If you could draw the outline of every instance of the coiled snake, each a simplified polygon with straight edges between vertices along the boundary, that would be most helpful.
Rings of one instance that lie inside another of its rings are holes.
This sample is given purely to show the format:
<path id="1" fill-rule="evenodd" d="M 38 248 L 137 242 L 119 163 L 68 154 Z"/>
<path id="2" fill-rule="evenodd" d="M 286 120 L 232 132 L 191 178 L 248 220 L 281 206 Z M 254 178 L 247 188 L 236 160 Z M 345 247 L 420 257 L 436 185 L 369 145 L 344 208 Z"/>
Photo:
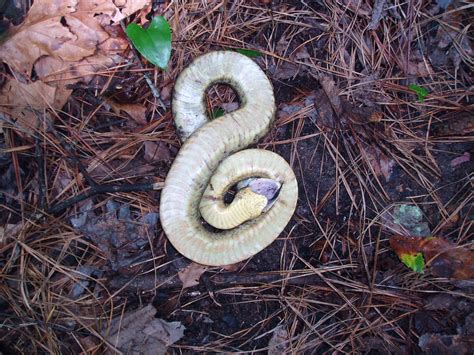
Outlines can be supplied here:
<path id="1" fill-rule="evenodd" d="M 184 142 L 167 176 L 161 196 L 160 207 L 161 224 L 169 240 L 180 253 L 198 263 L 206 265 L 223 265 L 235 263 L 253 256 L 274 241 L 283 230 L 293 215 L 296 206 L 298 191 L 296 179 L 292 169 L 282 157 L 272 152 L 258 149 L 241 150 L 254 143 L 268 132 L 276 111 L 272 84 L 256 63 L 244 55 L 229 51 L 216 51 L 197 57 L 179 76 L 174 87 L 172 107 L 175 123 L 181 138 Z M 215 83 L 226 83 L 236 91 L 240 99 L 240 108 L 211 121 L 207 118 L 205 100 L 206 90 Z M 225 192 L 241 180 L 247 181 L 229 206 L 223 202 Z M 268 181 L 273 182 L 273 192 L 279 190 L 275 201 L 269 201 L 268 193 L 260 191 L 261 180 L 264 186 Z M 203 218 L 211 225 L 223 230 L 214 232 L 203 223 Z M 247 178 L 262 177 L 254 183 Z"/>

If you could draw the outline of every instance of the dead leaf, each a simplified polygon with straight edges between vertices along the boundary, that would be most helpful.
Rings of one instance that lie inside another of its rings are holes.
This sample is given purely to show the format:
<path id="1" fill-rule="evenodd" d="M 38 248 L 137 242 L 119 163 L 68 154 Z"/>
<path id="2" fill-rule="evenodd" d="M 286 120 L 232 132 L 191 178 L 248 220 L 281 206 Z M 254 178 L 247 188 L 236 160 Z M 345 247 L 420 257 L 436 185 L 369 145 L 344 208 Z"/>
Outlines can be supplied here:
<path id="1" fill-rule="evenodd" d="M 119 316 L 113 319 L 110 326 L 101 333 L 106 337 L 107 341 L 113 346 L 124 353 L 131 354 L 166 354 L 167 348 L 179 340 L 184 336 L 185 327 L 179 322 L 168 322 L 158 318 L 155 318 L 156 310 L 151 304 L 138 310 L 128 312 L 123 316 Z M 115 354 L 116 352 L 109 348 L 106 354 Z"/>
<path id="2" fill-rule="evenodd" d="M 138 260 L 145 260 L 151 256 L 151 251 L 146 247 L 149 243 L 149 238 L 155 234 L 156 225 L 158 217 L 156 213 L 151 212 L 146 214 L 138 220 L 131 219 L 129 205 L 119 205 L 112 200 L 107 203 L 107 213 L 100 216 L 91 216 L 87 215 L 86 221 L 78 228 L 84 236 L 98 247 L 110 263 L 111 269 L 127 276 L 133 275 L 144 267 L 143 263 L 137 263 Z"/>
<path id="3" fill-rule="evenodd" d="M 378 147 L 372 145 L 364 149 L 364 153 L 376 176 L 381 177 L 383 176 L 388 183 L 391 176 L 393 168 L 395 164 L 394 160 L 387 157 Z"/>
<path id="4" fill-rule="evenodd" d="M 88 83 L 97 72 L 104 71 L 109 67 L 120 63 L 122 59 L 121 55 L 128 46 L 128 42 L 123 38 L 109 38 L 95 48 L 95 54 L 74 62 L 65 61 L 60 58 L 49 56 L 42 57 L 37 60 L 34 65 L 35 72 L 40 80 L 51 85 L 55 85 L 59 87 L 63 87 L 80 82 Z"/>
<path id="5" fill-rule="evenodd" d="M 332 108 L 336 114 L 340 118 L 344 111 L 341 98 L 339 96 L 339 90 L 337 87 L 335 82 L 328 76 L 324 75 L 320 77 L 320 83 L 330 103 Z"/>
<path id="6" fill-rule="evenodd" d="M 3 112 L 27 127 L 32 127 L 36 123 L 34 110 L 42 111 L 46 109 L 61 109 L 71 92 L 66 86 L 80 81 L 87 83 L 96 73 L 122 61 L 122 54 L 128 45 L 120 26 L 109 26 L 151 3 L 146 0 L 131 1 L 125 0 L 116 3 L 112 0 L 67 0 L 63 1 L 35 0 L 23 23 L 10 29 L 0 42 L 0 60 L 7 64 L 15 75 L 9 78 L 3 88 L 0 103 L 3 107 Z M 30 82 L 33 69 L 40 80 L 33 83 Z M 14 90 L 20 86 L 22 95 L 13 96 Z"/>
<path id="7" fill-rule="evenodd" d="M 182 289 L 184 289 L 195 286 L 199 284 L 199 280 L 201 276 L 208 268 L 208 267 L 193 262 L 184 269 L 178 272 L 179 279 L 181 280 L 183 285 Z"/>
<path id="8" fill-rule="evenodd" d="M 148 162 L 169 161 L 171 158 L 170 149 L 162 142 L 158 142 L 158 143 L 150 141 L 144 141 L 145 152 L 144 159 Z"/>
<path id="9" fill-rule="evenodd" d="M 437 123 L 433 126 L 433 132 L 435 137 L 448 136 L 455 136 L 459 135 L 464 136 L 474 133 L 474 119 L 472 114 L 460 112 L 462 113 L 456 112 L 455 114 L 451 114 L 446 117 L 441 121 Z"/>
<path id="10" fill-rule="evenodd" d="M 112 108 L 116 114 L 120 114 L 120 111 L 126 112 L 137 124 L 142 125 L 147 125 L 146 114 L 146 110 L 147 110 L 145 106 L 140 104 L 121 104 L 114 101 L 108 101 Z"/>
<path id="11" fill-rule="evenodd" d="M 226 265 L 221 266 L 222 269 L 227 271 L 230 272 L 236 272 L 241 269 L 244 265 L 246 263 L 242 262 L 239 262 L 237 263 Z"/>
<path id="12" fill-rule="evenodd" d="M 458 166 L 463 163 L 471 161 L 470 160 L 470 154 L 469 152 L 465 152 L 464 154 L 452 160 L 451 159 L 450 165 L 453 169 L 454 168 Z"/>
<path id="13" fill-rule="evenodd" d="M 434 334 L 426 333 L 420 336 L 418 344 L 422 351 L 426 354 L 459 354 L 457 355 L 466 354 L 472 354 L 472 344 L 466 336 L 458 335 L 450 335 Z"/>
<path id="14" fill-rule="evenodd" d="M 305 73 L 306 69 L 299 65 L 284 61 L 279 65 L 270 65 L 269 70 L 273 79 L 278 80 L 283 80 L 292 79 L 301 74 Z"/>
<path id="15" fill-rule="evenodd" d="M 433 44 L 434 44 L 429 52 L 430 61 L 434 66 L 439 67 L 448 64 L 448 62 L 452 62 L 457 69 L 463 60 L 468 66 L 472 65 L 472 57 L 474 56 L 474 52 L 472 44 L 468 36 L 469 30 L 469 24 L 465 28 L 463 24 L 463 11 L 446 11 L 442 16 Z"/>
<path id="16" fill-rule="evenodd" d="M 65 88 L 59 89 L 48 85 L 40 81 L 25 84 L 15 80 L 10 80 L 4 84 L 0 94 L 0 113 L 8 114 L 14 121 L 18 121 L 20 125 L 26 128 L 31 129 L 35 127 L 37 116 L 42 117 L 44 110 L 50 108 L 61 109 L 67 101 L 71 91 Z"/>
<path id="17" fill-rule="evenodd" d="M 97 45 L 106 40 L 109 36 L 92 16 L 87 13 L 77 14 L 77 1 L 72 0 L 60 1 L 54 1 L 38 0 L 33 3 L 23 23 L 11 29 L 0 47 L 0 59 L 25 77 L 29 79 L 34 64 L 41 56 L 49 56 L 70 62 L 77 61 L 94 54 Z"/>
<path id="18" fill-rule="evenodd" d="M 160 94 L 162 100 L 168 103 L 171 98 L 172 89 L 174 84 L 175 83 L 171 82 L 170 83 L 166 85 L 161 89 Z"/>
<path id="19" fill-rule="evenodd" d="M 419 77 L 424 77 L 429 76 L 434 74 L 434 70 L 429 62 L 426 58 L 424 54 L 418 50 L 412 50 L 410 53 L 410 57 L 408 58 L 405 56 L 399 56 L 395 59 L 400 62 L 399 63 L 400 68 L 408 75 Z"/>
<path id="20" fill-rule="evenodd" d="M 454 304 L 456 300 L 454 296 L 450 294 L 447 294 L 442 293 L 429 297 L 426 301 L 424 308 L 428 310 L 443 310 L 448 309 Z"/>
<path id="21" fill-rule="evenodd" d="M 474 278 L 474 250 L 467 249 L 466 247 L 460 247 L 447 240 L 440 237 L 429 237 L 425 238 L 413 237 L 407 237 L 399 235 L 393 235 L 390 240 L 390 244 L 392 248 L 401 259 L 404 254 L 411 254 L 422 253 L 428 267 L 430 267 L 433 274 L 440 277 L 452 278 L 462 280 L 470 279 Z"/>
<path id="22" fill-rule="evenodd" d="M 285 327 L 279 326 L 274 329 L 273 334 L 269 342 L 268 347 L 268 355 L 278 355 L 283 354 L 288 347 L 289 336 L 288 332 Z"/>

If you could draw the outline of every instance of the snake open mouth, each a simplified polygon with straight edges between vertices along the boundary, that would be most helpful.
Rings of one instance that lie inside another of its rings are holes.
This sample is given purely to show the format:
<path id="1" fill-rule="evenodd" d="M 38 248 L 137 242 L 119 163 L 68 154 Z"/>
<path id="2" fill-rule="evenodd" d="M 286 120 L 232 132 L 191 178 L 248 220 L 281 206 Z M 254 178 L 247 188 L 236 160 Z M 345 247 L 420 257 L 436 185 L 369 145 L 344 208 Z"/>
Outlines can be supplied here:
<path id="1" fill-rule="evenodd" d="M 264 196 L 267 200 L 267 204 L 262 211 L 263 214 L 268 211 L 274 204 L 278 200 L 279 193 L 282 187 L 282 184 L 272 179 L 266 178 L 256 177 L 252 177 L 241 181 L 237 184 L 237 190 L 240 190 L 244 188 L 248 187 L 256 194 Z"/>

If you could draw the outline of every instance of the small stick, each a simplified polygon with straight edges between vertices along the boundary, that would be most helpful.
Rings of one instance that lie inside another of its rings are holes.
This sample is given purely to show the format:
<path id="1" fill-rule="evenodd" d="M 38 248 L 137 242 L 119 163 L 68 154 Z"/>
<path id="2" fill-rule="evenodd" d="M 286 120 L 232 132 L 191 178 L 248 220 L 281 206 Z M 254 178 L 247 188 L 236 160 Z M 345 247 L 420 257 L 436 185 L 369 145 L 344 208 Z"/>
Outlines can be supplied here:
<path id="1" fill-rule="evenodd" d="M 163 183 L 159 182 L 159 183 L 128 184 L 120 185 L 94 185 L 88 190 L 80 194 L 70 198 L 51 207 L 47 212 L 50 214 L 57 214 L 61 212 L 67 208 L 82 201 L 86 199 L 100 194 L 122 192 L 131 192 L 146 191 L 159 190 L 163 188 Z"/>
<path id="2" fill-rule="evenodd" d="M 317 285 L 323 287 L 327 287 L 327 283 L 324 282 L 319 275 L 313 274 L 309 274 L 289 277 L 285 272 L 279 273 L 226 273 L 210 276 L 208 279 L 209 283 L 207 289 L 210 285 L 215 288 L 229 287 L 241 285 L 264 284 L 277 283 L 275 284 L 283 283 L 287 285 Z M 148 292 L 157 289 L 181 289 L 183 285 L 178 276 L 152 275 L 143 275 L 132 278 L 119 276 L 111 278 L 108 282 L 108 286 L 112 289 L 123 289 L 136 292 Z"/>

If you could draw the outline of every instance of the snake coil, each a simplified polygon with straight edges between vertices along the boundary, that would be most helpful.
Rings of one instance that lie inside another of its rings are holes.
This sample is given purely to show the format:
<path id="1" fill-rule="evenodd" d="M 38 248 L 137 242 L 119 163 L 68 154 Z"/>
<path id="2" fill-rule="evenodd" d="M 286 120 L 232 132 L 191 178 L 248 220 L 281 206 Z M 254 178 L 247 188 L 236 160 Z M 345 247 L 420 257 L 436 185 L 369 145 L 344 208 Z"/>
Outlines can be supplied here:
<path id="1" fill-rule="evenodd" d="M 161 224 L 169 240 L 180 253 L 198 263 L 206 265 L 223 265 L 235 263 L 251 257 L 273 242 L 283 230 L 293 215 L 296 206 L 298 191 L 296 179 L 292 169 L 282 157 L 272 152 L 258 149 L 241 150 L 254 143 L 268 132 L 276 111 L 272 84 L 257 64 L 246 56 L 231 51 L 216 51 L 197 57 L 179 76 L 174 87 L 172 106 L 175 123 L 179 134 L 184 142 L 167 176 L 161 196 L 160 207 Z M 241 211 L 230 211 L 223 201 L 225 192 L 238 182 L 250 177 L 261 177 L 271 179 L 281 185 L 277 200 L 267 212 L 232 229 L 214 232 L 204 226 L 199 208 L 222 223 L 232 222 Z M 237 92 L 241 103 L 239 109 L 211 121 L 207 117 L 205 99 L 207 88 L 216 83 L 228 84 Z"/>

